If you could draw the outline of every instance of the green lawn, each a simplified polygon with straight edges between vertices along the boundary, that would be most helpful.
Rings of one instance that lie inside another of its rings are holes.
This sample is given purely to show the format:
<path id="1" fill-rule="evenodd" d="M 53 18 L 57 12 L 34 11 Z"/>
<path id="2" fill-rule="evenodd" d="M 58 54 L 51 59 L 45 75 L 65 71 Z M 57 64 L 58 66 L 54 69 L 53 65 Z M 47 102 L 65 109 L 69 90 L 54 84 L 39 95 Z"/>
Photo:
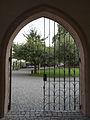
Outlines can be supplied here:
<path id="1" fill-rule="evenodd" d="M 55 70 L 55 77 L 59 78 L 57 77 L 61 76 L 59 77 L 64 77 L 64 68 L 59 68 L 61 69 L 57 68 Z M 32 73 L 34 74 L 30 74 L 30 76 L 34 76 L 43 77 L 44 71 L 43 69 L 40 70 L 40 74 L 39 74 L 38 70 L 36 74 Z M 70 68 L 70 77 L 74 77 L 74 68 Z M 75 68 L 75 77 L 79 77 L 79 68 Z M 65 68 L 65 77 L 69 77 L 69 75 L 68 68 Z M 50 77 L 54 77 L 54 69 L 50 69 Z M 45 72 L 47 75 L 48 78 L 49 76 L 49 69 L 46 69 Z M 59 73 L 60 73 L 60 74 L 59 75 Z"/>

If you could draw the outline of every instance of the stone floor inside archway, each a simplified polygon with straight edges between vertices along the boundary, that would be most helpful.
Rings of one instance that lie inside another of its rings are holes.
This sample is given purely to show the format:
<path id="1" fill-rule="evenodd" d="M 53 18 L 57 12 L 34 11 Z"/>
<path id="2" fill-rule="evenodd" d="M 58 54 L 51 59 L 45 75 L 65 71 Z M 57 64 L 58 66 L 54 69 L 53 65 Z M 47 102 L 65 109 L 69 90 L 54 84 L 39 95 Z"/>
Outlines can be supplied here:
<path id="1" fill-rule="evenodd" d="M 20 112 L 14 111 L 12 111 L 8 113 L 6 117 L 1 119 L 2 120 L 89 120 L 89 118 L 85 117 L 82 113 L 76 112 L 78 113 L 74 112 L 67 112 L 69 113 L 65 112 L 56 112 L 48 111 L 50 112 L 36 111 L 18 111 Z"/>
<path id="2" fill-rule="evenodd" d="M 42 107 L 42 101 L 38 100 L 39 101 L 35 109 L 34 107 L 37 102 L 37 96 L 39 99 L 38 94 L 36 92 L 38 88 L 35 87 L 33 83 L 29 82 L 31 83 L 27 82 L 31 80 L 29 80 L 30 76 L 28 76 L 29 70 L 27 69 L 28 70 L 23 69 L 25 70 L 14 71 L 13 73 L 12 86 L 12 103 L 11 110 L 9 112 L 4 118 L 0 119 L 1 120 L 88 120 L 90 119 L 86 117 L 80 112 L 65 112 L 49 111 L 44 111 L 40 110 L 40 104 Z M 40 83 L 37 81 L 35 81 L 38 87 L 40 87 Z M 29 90 L 30 86 L 33 88 L 31 89 L 36 88 L 32 91 L 33 90 Z M 32 97 L 31 94 L 32 93 L 34 94 Z M 36 79 L 32 78 L 34 82 L 34 80 Z M 30 104 L 31 102 L 32 104 L 32 105 Z M 39 107 L 38 109 L 36 108 Z M 38 92 L 40 92 L 39 90 Z M 32 101 L 30 100 L 32 99 Z M 25 90 L 26 89 L 28 90 Z M 31 99 L 30 98 L 31 96 Z"/>

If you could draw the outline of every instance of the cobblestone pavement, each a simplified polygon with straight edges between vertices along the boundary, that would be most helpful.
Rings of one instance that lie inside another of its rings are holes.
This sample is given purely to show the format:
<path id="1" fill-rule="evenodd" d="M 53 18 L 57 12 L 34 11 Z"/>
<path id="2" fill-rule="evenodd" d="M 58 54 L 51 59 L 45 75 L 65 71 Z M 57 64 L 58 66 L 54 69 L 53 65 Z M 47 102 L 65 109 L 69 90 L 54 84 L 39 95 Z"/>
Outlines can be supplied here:
<path id="1" fill-rule="evenodd" d="M 43 79 L 40 77 L 31 77 L 27 74 L 29 74 L 29 69 L 25 70 L 23 70 L 15 71 L 13 72 L 12 87 L 12 105 L 11 109 L 7 115 L 6 114 L 5 118 L 0 119 L 1 120 L 89 120 L 89 118 L 85 117 L 82 113 L 78 112 L 63 112 L 47 111 L 43 112 L 42 110 L 43 102 L 42 103 L 43 99 Z"/>
<path id="2" fill-rule="evenodd" d="M 69 113 L 65 112 L 59 112 L 45 111 L 46 112 L 40 111 L 11 111 L 6 115 L 8 116 L 4 116 L 6 117 L 1 119 L 0 120 L 90 120 L 89 118 L 85 117 L 82 113 L 78 112 L 77 113 L 75 112 L 67 112 Z"/>
<path id="3" fill-rule="evenodd" d="M 19 71 L 14 71 L 13 73 L 12 88 L 12 110 L 15 111 L 26 110 L 24 111 L 28 110 L 26 111 L 35 110 L 41 110 L 42 108 L 42 99 L 40 98 L 43 98 L 43 85 L 42 87 L 43 83 L 43 79 L 41 78 L 31 77 L 27 74 L 29 74 L 29 70 L 21 70 Z"/>

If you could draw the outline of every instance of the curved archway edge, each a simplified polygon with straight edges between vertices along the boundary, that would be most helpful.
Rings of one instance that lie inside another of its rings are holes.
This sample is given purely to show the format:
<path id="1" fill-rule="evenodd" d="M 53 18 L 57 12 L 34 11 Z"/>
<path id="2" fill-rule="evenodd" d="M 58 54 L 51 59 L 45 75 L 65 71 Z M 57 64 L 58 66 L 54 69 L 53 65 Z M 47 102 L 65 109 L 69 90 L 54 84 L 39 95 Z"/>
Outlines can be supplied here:
<path id="1" fill-rule="evenodd" d="M 86 86 L 85 87 L 86 83 L 85 84 L 87 77 L 87 65 L 88 61 L 86 61 L 87 55 L 88 57 L 87 47 L 86 38 L 82 30 L 78 24 L 68 15 L 62 11 L 52 7 L 50 6 L 42 5 L 37 7 L 36 7 L 26 11 L 23 13 L 13 21 L 13 22 L 8 28 L 8 29 L 5 34 L 1 45 L 2 47 L 2 52 L 1 56 L 3 63 L 1 66 L 1 79 L 3 80 L 2 85 L 2 93 L 3 95 L 1 100 L 2 106 L 1 105 L 2 110 L 0 114 L 3 116 L 7 113 L 8 109 L 8 93 L 9 82 L 8 73 L 9 75 L 8 68 L 8 62 L 9 50 L 12 44 L 13 40 L 18 33 L 25 25 L 34 20 L 41 17 L 45 17 L 44 16 L 53 20 L 59 23 L 65 27 L 68 30 L 75 40 L 77 45 L 79 49 L 80 59 L 81 59 L 80 68 L 80 85 L 81 89 L 80 91 L 81 105 L 81 109 L 85 115 L 86 113 L 87 115 L 87 104 L 86 99 L 87 101 Z"/>

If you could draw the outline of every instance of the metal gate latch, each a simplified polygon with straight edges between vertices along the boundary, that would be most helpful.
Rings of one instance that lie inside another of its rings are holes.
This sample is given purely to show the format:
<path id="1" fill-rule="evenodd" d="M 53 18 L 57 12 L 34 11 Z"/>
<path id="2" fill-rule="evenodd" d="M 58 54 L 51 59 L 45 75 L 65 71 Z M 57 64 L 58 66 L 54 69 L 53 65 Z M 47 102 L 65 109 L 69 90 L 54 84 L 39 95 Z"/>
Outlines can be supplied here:
<path id="1" fill-rule="evenodd" d="M 46 81 L 47 81 L 47 74 L 44 74 L 43 76 L 43 80 Z"/>

